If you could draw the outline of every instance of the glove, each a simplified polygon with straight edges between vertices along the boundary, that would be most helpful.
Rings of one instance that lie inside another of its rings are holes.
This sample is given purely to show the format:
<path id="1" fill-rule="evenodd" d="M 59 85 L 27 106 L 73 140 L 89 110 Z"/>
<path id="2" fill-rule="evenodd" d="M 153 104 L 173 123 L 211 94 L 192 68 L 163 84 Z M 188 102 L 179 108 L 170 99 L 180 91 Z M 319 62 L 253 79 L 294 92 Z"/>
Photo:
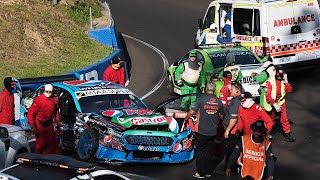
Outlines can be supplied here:
<path id="1" fill-rule="evenodd" d="M 31 132 L 36 136 L 40 135 L 39 134 L 39 131 L 38 130 L 35 126 L 31 126 Z"/>
<path id="2" fill-rule="evenodd" d="M 200 88 L 201 92 L 204 93 L 205 86 L 203 85 L 201 85 Z"/>
<path id="3" fill-rule="evenodd" d="M 284 82 L 284 83 L 288 83 L 288 81 L 287 74 L 285 73 L 283 78 Z"/>
<path id="4" fill-rule="evenodd" d="M 180 87 L 182 87 L 184 84 L 182 80 L 178 80 L 177 85 Z"/>
<path id="5" fill-rule="evenodd" d="M 254 77 L 258 75 L 258 73 L 254 72 L 252 72 L 251 77 Z"/>
<path id="6" fill-rule="evenodd" d="M 273 106 L 277 112 L 280 112 L 281 111 L 281 107 L 276 103 L 274 103 Z"/>

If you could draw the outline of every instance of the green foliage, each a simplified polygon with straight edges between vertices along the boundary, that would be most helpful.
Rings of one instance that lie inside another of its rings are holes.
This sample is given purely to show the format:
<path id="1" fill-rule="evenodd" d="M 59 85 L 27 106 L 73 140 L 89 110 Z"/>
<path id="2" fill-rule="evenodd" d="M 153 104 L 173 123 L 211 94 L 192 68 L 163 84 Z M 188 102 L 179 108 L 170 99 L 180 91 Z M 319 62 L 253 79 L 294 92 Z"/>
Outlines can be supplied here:
<path id="1" fill-rule="evenodd" d="M 93 18 L 97 18 L 102 16 L 102 7 L 97 3 L 91 3 L 79 2 L 77 3 L 69 9 L 69 14 L 72 19 L 77 23 L 81 25 L 89 24 L 90 18 L 90 6 L 92 15 Z"/>

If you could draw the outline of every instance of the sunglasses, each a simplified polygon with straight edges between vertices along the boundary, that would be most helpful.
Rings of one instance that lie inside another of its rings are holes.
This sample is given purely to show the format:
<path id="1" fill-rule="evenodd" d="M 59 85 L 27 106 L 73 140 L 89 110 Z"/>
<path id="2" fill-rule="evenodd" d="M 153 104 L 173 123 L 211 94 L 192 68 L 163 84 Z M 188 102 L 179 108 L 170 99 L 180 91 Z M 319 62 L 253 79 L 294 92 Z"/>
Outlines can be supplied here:
<path id="1" fill-rule="evenodd" d="M 47 93 L 51 94 L 53 92 L 51 91 L 44 91 Z"/>

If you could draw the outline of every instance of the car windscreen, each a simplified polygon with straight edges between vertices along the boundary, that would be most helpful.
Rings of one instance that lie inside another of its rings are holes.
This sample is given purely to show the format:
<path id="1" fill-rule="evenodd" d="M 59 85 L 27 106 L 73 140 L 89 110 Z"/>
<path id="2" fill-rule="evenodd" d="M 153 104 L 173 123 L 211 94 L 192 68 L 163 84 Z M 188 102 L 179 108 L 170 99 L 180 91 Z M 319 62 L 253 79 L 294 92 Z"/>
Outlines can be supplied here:
<path id="1" fill-rule="evenodd" d="M 260 63 L 253 54 L 249 51 L 245 51 L 241 52 L 231 52 L 235 54 L 235 64 L 241 65 L 254 64 L 258 64 Z M 223 52 L 219 53 L 215 53 L 209 54 L 211 60 L 214 67 L 224 67 L 226 63 L 226 57 L 228 53 L 229 52 Z"/>
<path id="2" fill-rule="evenodd" d="M 99 113 L 99 111 L 109 109 L 119 109 L 127 107 L 143 108 L 145 109 L 147 108 L 142 101 L 141 101 L 135 96 L 131 94 L 108 94 L 104 95 L 100 95 L 94 96 L 83 97 L 79 99 L 79 103 L 81 107 L 83 113 L 93 113 L 91 112 Z"/>

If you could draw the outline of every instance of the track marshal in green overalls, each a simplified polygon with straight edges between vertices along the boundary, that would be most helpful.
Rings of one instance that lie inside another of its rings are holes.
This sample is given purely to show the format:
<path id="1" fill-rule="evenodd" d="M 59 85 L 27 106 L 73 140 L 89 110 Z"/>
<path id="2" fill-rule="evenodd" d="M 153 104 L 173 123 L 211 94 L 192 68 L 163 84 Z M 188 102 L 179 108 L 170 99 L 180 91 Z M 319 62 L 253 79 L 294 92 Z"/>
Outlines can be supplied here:
<path id="1" fill-rule="evenodd" d="M 175 74 L 175 78 L 177 81 L 177 85 L 182 88 L 180 89 L 182 95 L 187 94 L 195 93 L 197 92 L 198 84 L 200 85 L 200 89 L 204 91 L 205 83 L 205 75 L 202 69 L 202 63 L 198 62 L 197 57 L 197 51 L 193 50 L 189 52 L 189 57 L 188 61 L 185 62 L 180 64 L 176 70 Z M 183 98 L 181 104 L 181 108 L 187 111 L 194 105 L 196 100 L 196 96 L 188 96 Z"/>

